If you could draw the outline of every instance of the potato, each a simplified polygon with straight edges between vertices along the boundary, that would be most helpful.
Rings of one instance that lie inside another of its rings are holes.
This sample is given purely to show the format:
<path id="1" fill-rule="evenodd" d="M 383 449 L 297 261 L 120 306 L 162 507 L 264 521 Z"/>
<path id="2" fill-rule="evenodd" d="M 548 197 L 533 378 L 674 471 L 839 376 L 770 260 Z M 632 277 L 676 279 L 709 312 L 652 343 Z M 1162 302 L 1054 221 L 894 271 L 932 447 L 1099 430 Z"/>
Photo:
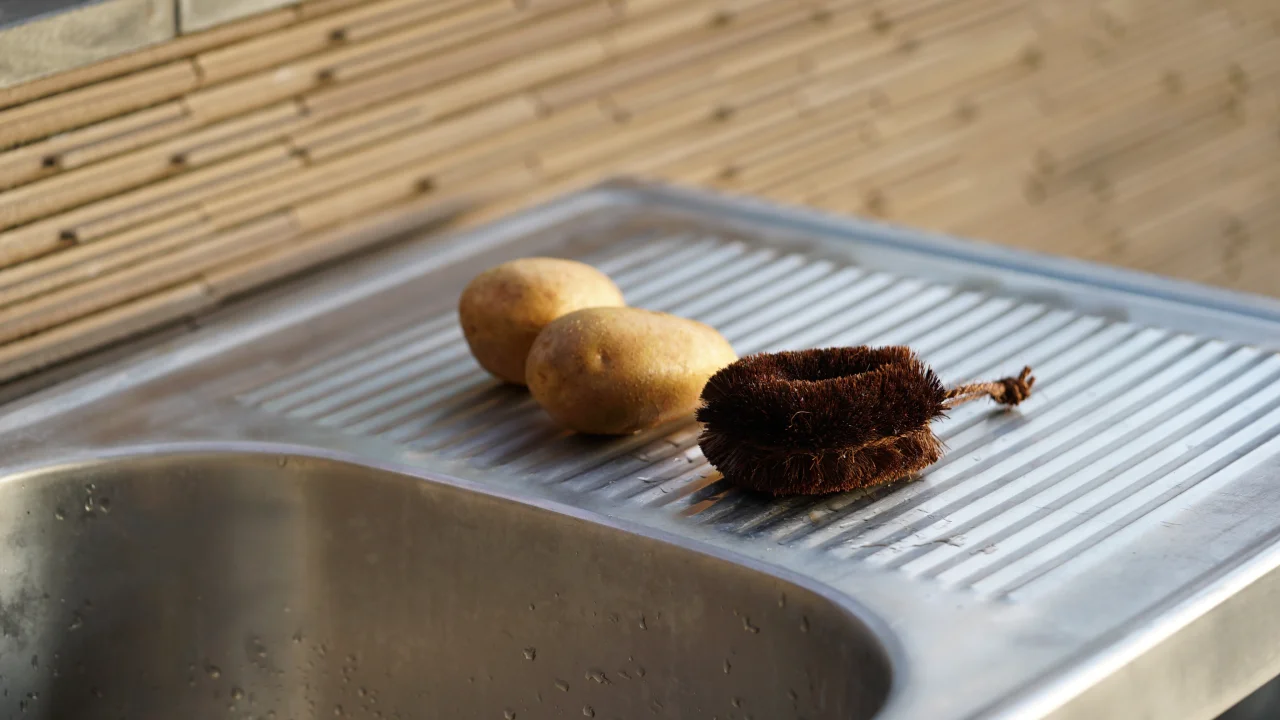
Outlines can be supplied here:
<path id="1" fill-rule="evenodd" d="M 472 280 L 460 296 L 459 311 L 463 333 L 472 353 L 481 366 L 503 381 L 524 385 L 526 357 L 537 335 L 548 323 L 572 311 L 592 307 L 625 305 L 622 293 L 608 276 L 588 265 L 575 261 L 550 258 L 524 258 L 508 262 L 483 272 Z"/>
<path id="2" fill-rule="evenodd" d="M 526 380 L 534 399 L 559 423 L 581 433 L 619 435 L 634 433 L 695 412 L 702 389 L 712 374 L 738 359 L 732 347 L 715 329 L 698 322 L 668 314 L 627 307 L 581 309 L 551 322 L 536 339 L 527 359 Z"/>

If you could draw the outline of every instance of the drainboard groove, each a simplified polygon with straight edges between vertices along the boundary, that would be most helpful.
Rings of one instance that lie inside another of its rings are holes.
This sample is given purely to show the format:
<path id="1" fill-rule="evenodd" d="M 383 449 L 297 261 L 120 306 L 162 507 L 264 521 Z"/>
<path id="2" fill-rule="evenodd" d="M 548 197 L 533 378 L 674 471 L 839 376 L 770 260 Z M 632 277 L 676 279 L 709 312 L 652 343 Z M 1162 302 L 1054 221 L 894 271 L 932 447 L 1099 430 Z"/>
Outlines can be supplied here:
<path id="1" fill-rule="evenodd" d="M 460 347 L 461 333 L 455 328 L 450 328 L 416 342 L 401 347 L 346 373 L 333 375 L 329 384 L 316 383 L 328 392 L 298 393 L 291 397 L 289 404 L 281 403 L 272 410 L 308 419 L 326 418 L 353 405 L 357 407 L 390 388 L 394 389 L 410 378 L 420 377 L 438 368 L 458 367 L 457 359 L 463 361 L 463 368 L 472 363 Z"/>
<path id="2" fill-rule="evenodd" d="M 1046 518 L 1053 511 L 1104 485 L 1118 489 L 1132 476 L 1131 469 L 1183 439 L 1231 405 L 1265 389 L 1277 379 L 1278 361 L 1274 364 L 1255 350 L 1244 349 L 1197 377 L 1076 447 L 1085 457 L 1062 456 L 1008 482 L 979 503 L 975 503 L 953 514 L 952 523 L 962 524 L 952 532 L 966 537 L 965 549 L 949 546 L 903 553 L 886 564 L 914 573 L 935 575 L 955 566 L 957 574 L 989 564 L 1024 544 L 1041 542 L 1053 536 L 1055 524 Z"/>
<path id="3" fill-rule="evenodd" d="M 1102 326 L 1064 349 L 1059 348 L 1048 357 L 1027 359 L 1032 362 L 1043 359 L 1038 392 L 1032 399 L 1041 407 L 1053 406 L 1055 400 L 1102 377 L 1112 369 L 1145 352 L 1166 334 L 1117 324 Z M 856 538 L 864 528 L 873 527 L 880 517 L 893 518 L 945 489 L 937 487 L 937 481 L 928 470 L 919 480 L 902 486 L 868 504 L 855 506 L 808 532 L 803 541 L 807 546 L 835 546 Z M 974 449 L 983 448 L 1009 432 L 1011 424 L 1018 422 L 1023 415 L 965 405 L 934 424 L 935 431 L 948 447 L 948 452 L 930 470 L 947 466 Z"/>
<path id="4" fill-rule="evenodd" d="M 926 513 L 925 517 L 900 524 L 891 521 L 862 537 L 886 546 L 859 553 L 860 557 L 878 564 L 891 562 L 893 556 L 905 550 L 903 544 L 915 545 L 952 538 L 951 525 L 985 506 L 1008 491 L 1039 476 L 1039 471 L 1078 450 L 1079 444 L 1106 434 L 1153 403 L 1161 401 L 1167 391 L 1195 378 L 1221 359 L 1224 346 L 1207 344 L 1175 359 L 1138 383 L 1146 369 L 1126 369 L 1089 388 L 1087 392 L 1025 423 L 1002 439 L 1008 446 L 994 456 L 980 459 L 974 467 L 954 473 L 939 472 L 935 479 L 942 482 L 952 481 L 949 489 L 912 509 Z M 939 518 L 944 518 L 947 531 L 924 535 L 926 529 L 939 530 Z M 962 456 L 944 469 L 961 467 L 966 457 Z M 1099 396 L 1101 401 L 1088 403 L 1086 399 Z"/>
<path id="5" fill-rule="evenodd" d="M 1041 544 L 1025 546 L 1023 554 L 979 571 L 963 581 L 980 592 L 993 595 L 1006 595 L 1020 589 L 1036 578 L 1051 573 L 1069 559 L 1088 550 L 1105 554 L 1104 540 L 1121 532 L 1136 530 L 1139 520 L 1157 521 L 1153 512 L 1181 494 L 1204 483 L 1210 486 L 1220 485 L 1249 470 L 1262 460 L 1273 456 L 1280 443 L 1280 393 L 1273 385 L 1272 392 L 1248 398 L 1197 431 L 1197 436 L 1205 438 L 1191 449 L 1189 462 L 1175 456 L 1137 480 L 1104 497 L 1085 498 L 1095 512 L 1064 508 L 1059 513 L 1073 516 L 1066 530 Z M 1098 491 L 1113 490 L 1105 484 Z"/>
<path id="6" fill-rule="evenodd" d="M 478 366 L 460 341 L 449 347 L 385 369 L 384 374 L 350 387 L 343 392 L 331 396 L 333 402 L 327 403 L 311 416 L 317 422 L 326 426 L 354 428 L 357 423 L 414 399 L 444 393 L 455 393 L 464 382 L 464 378 L 475 378 Z"/>
<path id="7" fill-rule="evenodd" d="M 1020 333 L 1005 335 L 969 360 L 938 365 L 939 372 L 964 380 L 976 375 L 993 376 L 1012 373 L 1025 362 L 1038 364 L 1058 355 L 1064 349 L 1073 346 L 1102 331 L 1107 325 L 1099 318 L 1080 318 L 1067 313 L 1051 313 L 1047 318 L 1029 324 Z M 805 513 L 771 524 L 770 533 L 778 542 L 820 544 L 823 537 L 832 532 L 834 523 L 845 519 L 848 514 L 866 506 L 889 491 L 881 489 L 860 494 L 856 505 L 844 501 L 844 495 L 812 500 Z M 975 423 L 988 413 L 974 413 Z M 1042 343 L 1038 332 L 1046 333 Z M 898 493 L 908 486 L 900 486 Z M 960 411 L 973 406 L 963 406 Z M 945 349 L 939 355 L 946 355 Z"/>
<path id="8" fill-rule="evenodd" d="M 1155 348 L 1127 358 L 1095 375 L 1059 404 L 1048 408 L 1046 399 L 1034 406 L 1028 400 L 1026 413 L 1000 423 L 993 434 L 967 448 L 951 452 L 946 464 L 931 468 L 922 474 L 929 482 L 929 490 L 904 503 L 893 496 L 881 502 L 894 504 L 893 512 L 876 512 L 874 525 L 863 524 L 852 538 L 836 538 L 842 555 L 866 560 L 884 545 L 901 539 L 922 522 L 947 522 L 946 511 L 956 503 L 974 501 L 991 491 L 1004 472 L 1064 451 L 1082 430 L 1076 423 L 1080 420 L 1103 420 L 1122 411 L 1110 403 L 1116 394 L 1129 400 L 1128 408 L 1157 391 L 1161 385 L 1148 381 L 1138 385 L 1149 392 L 1125 391 L 1126 387 L 1149 373 L 1163 374 L 1195 352 L 1199 343 L 1189 336 L 1173 336 Z"/>
<path id="9" fill-rule="evenodd" d="M 401 331 L 389 334 L 373 343 L 314 365 L 299 373 L 285 376 L 252 392 L 241 394 L 238 398 L 243 402 L 262 406 L 276 412 L 292 398 L 304 399 L 323 394 L 334 377 L 341 376 L 352 368 L 361 368 L 370 361 L 374 361 L 382 354 L 447 328 L 449 317 L 444 315 Z"/>

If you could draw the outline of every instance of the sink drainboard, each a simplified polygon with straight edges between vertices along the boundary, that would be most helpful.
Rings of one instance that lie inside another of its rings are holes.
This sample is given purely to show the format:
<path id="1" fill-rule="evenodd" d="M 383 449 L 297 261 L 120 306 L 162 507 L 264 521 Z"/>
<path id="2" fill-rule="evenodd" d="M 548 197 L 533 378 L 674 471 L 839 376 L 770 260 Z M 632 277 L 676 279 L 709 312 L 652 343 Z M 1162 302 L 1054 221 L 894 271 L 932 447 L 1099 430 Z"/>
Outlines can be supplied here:
<path id="1" fill-rule="evenodd" d="M 1042 379 L 1035 396 L 1015 414 L 964 406 L 937 426 L 950 451 L 916 483 L 892 490 L 816 500 L 771 501 L 726 488 L 698 450 L 696 424 L 688 423 L 621 441 L 585 441 L 555 427 L 525 393 L 496 384 L 470 357 L 454 312 L 418 315 L 373 343 L 300 367 L 240 394 L 239 401 L 271 413 L 406 445 L 430 457 L 449 458 L 605 496 L 609 502 L 660 508 L 733 534 L 755 534 L 989 595 L 1008 595 L 1072 562 L 1105 557 L 1126 535 L 1163 521 L 1183 493 L 1208 493 L 1275 456 L 1280 447 L 1280 355 L 1254 347 L 1112 319 L 941 282 L 930 282 L 690 229 L 686 235 L 615 236 L 618 245 L 576 256 L 615 277 L 631 305 L 693 317 L 720 329 L 741 354 L 818 346 L 904 344 L 914 347 L 951 383 L 998 376 L 1030 363 Z"/>

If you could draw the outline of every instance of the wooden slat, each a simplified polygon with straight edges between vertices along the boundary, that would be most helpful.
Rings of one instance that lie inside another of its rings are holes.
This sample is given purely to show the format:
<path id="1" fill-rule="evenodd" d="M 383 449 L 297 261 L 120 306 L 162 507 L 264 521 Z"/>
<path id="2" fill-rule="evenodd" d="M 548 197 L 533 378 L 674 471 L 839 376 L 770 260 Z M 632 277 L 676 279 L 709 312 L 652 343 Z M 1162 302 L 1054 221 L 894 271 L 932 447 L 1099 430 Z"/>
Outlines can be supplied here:
<path id="1" fill-rule="evenodd" d="M 0 111 L 0 148 L 20 142 L 37 139 L 106 119 L 118 114 L 177 97 L 198 85 L 198 73 L 190 61 L 183 60 L 58 95 Z"/>
<path id="2" fill-rule="evenodd" d="M 430 0 L 383 0 L 301 22 L 280 31 L 198 54 L 194 59 L 201 71 L 203 84 L 212 84 L 269 68 L 332 48 L 342 47 L 348 43 L 360 42 L 415 26 L 414 22 L 454 13 L 468 7 L 458 2 L 444 4 Z"/>
<path id="3" fill-rule="evenodd" d="M 0 233 L 0 266 L 13 264 L 67 247 L 74 242 L 89 242 L 183 209 L 197 206 L 206 194 L 253 183 L 302 165 L 284 145 L 249 153 L 234 160 L 181 175 L 140 189 L 76 208 L 68 212 Z"/>
<path id="4" fill-rule="evenodd" d="M 41 296 L 22 304 L 0 309 L 0 342 L 11 341 L 108 308 L 199 276 L 208 268 L 263 247 L 283 242 L 298 233 L 296 225 L 288 212 L 265 218 L 227 232 L 220 233 L 182 248 L 132 265 L 126 268 Z"/>
<path id="5" fill-rule="evenodd" d="M 190 124 L 180 101 L 173 101 L 24 146 L 0 154 L 0 190 L 29 183 L 54 174 L 60 170 L 83 166 L 91 161 L 136 148 L 177 133 Z"/>
<path id="6" fill-rule="evenodd" d="M 212 296 L 221 299 L 233 297 L 323 263 L 409 235 L 419 235 L 452 219 L 473 205 L 466 197 L 444 198 L 429 194 L 324 232 L 312 233 L 286 245 L 249 255 L 206 272 L 203 278 Z"/>
<path id="7" fill-rule="evenodd" d="M 520 45 L 514 45 L 505 37 L 488 39 L 383 72 L 370 80 L 311 94 L 307 98 L 307 105 L 314 112 L 322 114 L 337 113 L 402 96 L 467 75 L 502 62 L 513 60 L 567 41 L 572 41 L 617 21 L 614 14 L 604 3 L 593 3 L 587 6 L 552 15 L 523 27 Z"/>
<path id="8" fill-rule="evenodd" d="M 291 102 L 254 112 L 127 155 L 120 156 L 70 172 L 65 172 L 40 182 L 31 183 L 0 194 L 0 230 L 177 174 L 184 169 L 208 164 L 213 161 L 277 141 L 301 118 L 301 107 Z"/>
<path id="9" fill-rule="evenodd" d="M 195 239 L 209 235 L 212 230 L 211 225 L 197 214 L 188 212 L 165 217 L 163 223 L 119 234 L 98 242 L 76 246 L 66 251 L 45 256 L 31 262 L 0 270 L 0 306 L 10 305 L 96 278 L 162 253 L 173 250 Z"/>
<path id="10" fill-rule="evenodd" d="M 9 381 L 53 364 L 125 339 L 212 307 L 216 302 L 204 285 L 198 281 L 185 283 L 94 315 L 84 317 L 33 336 L 0 346 L 0 382 Z"/>
<path id="11" fill-rule="evenodd" d="M 138 51 L 20 85 L 0 89 L 0 108 L 9 107 L 132 73 L 243 39 L 267 33 L 292 23 L 296 16 L 294 9 L 286 8 L 221 26 L 202 32 L 181 36 L 169 42 L 151 46 Z"/>

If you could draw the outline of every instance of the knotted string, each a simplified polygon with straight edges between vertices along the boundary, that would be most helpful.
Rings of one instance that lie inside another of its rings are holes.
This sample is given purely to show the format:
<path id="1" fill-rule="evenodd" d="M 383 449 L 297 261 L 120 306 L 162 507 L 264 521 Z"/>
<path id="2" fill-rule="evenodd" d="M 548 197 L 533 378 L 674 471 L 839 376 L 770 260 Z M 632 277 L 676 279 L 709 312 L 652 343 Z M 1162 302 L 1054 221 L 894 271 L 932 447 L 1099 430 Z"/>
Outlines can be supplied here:
<path id="1" fill-rule="evenodd" d="M 1024 367 L 1019 376 L 1005 378 L 990 382 L 969 384 L 956 387 L 946 391 L 943 407 L 950 409 L 971 401 L 989 396 L 995 402 L 1009 406 L 1016 406 L 1029 397 L 1035 382 L 1030 367 Z"/>

